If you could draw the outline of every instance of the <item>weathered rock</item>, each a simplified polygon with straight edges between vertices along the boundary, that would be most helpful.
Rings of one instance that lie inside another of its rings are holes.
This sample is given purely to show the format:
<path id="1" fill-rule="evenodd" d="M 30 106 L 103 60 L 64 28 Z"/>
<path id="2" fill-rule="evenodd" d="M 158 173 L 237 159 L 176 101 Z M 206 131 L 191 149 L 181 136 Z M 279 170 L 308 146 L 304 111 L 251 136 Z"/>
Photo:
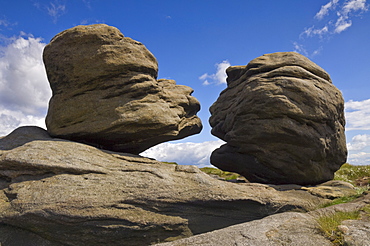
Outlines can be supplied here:
<path id="1" fill-rule="evenodd" d="M 262 184 L 241 183 L 237 184 L 218 180 L 202 172 L 196 167 L 161 163 L 153 160 L 134 155 L 101 150 L 88 145 L 49 137 L 45 131 L 36 127 L 21 127 L 0 140 L 0 232 L 4 232 L 0 240 L 10 240 L 11 236 L 18 232 L 31 242 L 38 241 L 42 245 L 82 245 L 129 245 L 147 245 L 203 233 L 252 220 L 276 213 L 294 210 L 307 211 L 328 200 L 316 197 L 305 191 L 299 190 L 278 191 L 270 186 Z"/>
<path id="2" fill-rule="evenodd" d="M 344 115 L 344 103 L 341 93 L 332 83 L 328 74 L 321 68 L 302 55 L 292 52 L 284 52 L 264 55 L 253 60 L 246 66 L 234 66 L 227 69 L 227 80 L 228 86 L 220 95 L 218 99 L 210 108 L 211 115 L 210 122 L 212 129 L 212 134 L 228 142 L 212 153 L 211 158 L 211 163 L 220 169 L 240 173 L 252 182 L 283 184 L 318 184 L 333 178 L 334 173 L 346 161 L 347 153 L 344 131 L 345 122 Z"/>
<path id="3" fill-rule="evenodd" d="M 180 246 L 184 245 L 189 246 L 195 245 L 210 246 L 218 245 L 229 246 L 235 245 L 250 246 L 294 245 L 321 246 L 330 246 L 333 244 L 323 236 L 319 234 L 314 220 L 307 214 L 292 212 L 288 212 L 286 213 L 272 215 L 263 219 L 253 221 L 237 225 L 231 226 L 227 228 L 214 231 L 168 243 L 157 244 L 163 246 Z"/>
<path id="4" fill-rule="evenodd" d="M 155 57 L 139 42 L 125 36 L 116 28 L 100 24 L 88 26 L 79 26 L 66 30 L 55 36 L 45 48 L 43 56 L 46 69 L 53 95 L 49 103 L 49 108 L 46 120 L 47 129 L 52 136 L 91 144 L 106 149 L 137 154 L 159 143 L 171 140 L 180 139 L 190 135 L 199 133 L 202 127 L 200 119 L 196 115 L 200 108 L 199 102 L 191 95 L 193 91 L 190 87 L 177 85 L 174 80 L 156 80 L 158 67 Z"/>
<path id="5" fill-rule="evenodd" d="M 180 246 L 184 245 L 189 246 L 198 245 L 207 246 L 220 245 L 229 246 L 233 245 L 254 246 L 266 246 L 279 245 L 290 246 L 305 245 L 309 246 L 324 245 L 333 245 L 329 238 L 326 238 L 324 234 L 319 228 L 317 221 L 318 217 L 329 215 L 337 211 L 357 211 L 367 205 L 370 201 L 370 195 L 348 204 L 341 204 L 321 209 L 307 213 L 288 212 L 269 216 L 262 219 L 240 224 L 179 240 L 172 242 L 157 244 L 159 246 Z M 362 246 L 369 245 L 370 235 L 370 227 L 368 221 L 358 220 L 349 220 L 341 222 L 346 228 L 344 235 L 345 245 Z"/>
<path id="6" fill-rule="evenodd" d="M 370 177 L 366 176 L 364 177 L 362 177 L 355 180 L 355 184 L 358 186 L 365 186 L 370 185 Z"/>
<path id="7" fill-rule="evenodd" d="M 346 228 L 347 230 L 345 231 L 343 236 L 344 240 L 344 245 L 353 246 L 369 246 L 370 244 L 370 221 L 352 220 L 347 220 L 342 223 Z"/>
<path id="8" fill-rule="evenodd" d="M 357 192 L 354 186 L 349 183 L 343 181 L 333 180 L 332 180 L 319 185 L 314 187 L 305 187 L 301 188 L 304 189 L 308 191 L 313 195 L 325 198 L 332 199 L 338 198 L 346 196 L 352 196 L 357 194 Z"/>

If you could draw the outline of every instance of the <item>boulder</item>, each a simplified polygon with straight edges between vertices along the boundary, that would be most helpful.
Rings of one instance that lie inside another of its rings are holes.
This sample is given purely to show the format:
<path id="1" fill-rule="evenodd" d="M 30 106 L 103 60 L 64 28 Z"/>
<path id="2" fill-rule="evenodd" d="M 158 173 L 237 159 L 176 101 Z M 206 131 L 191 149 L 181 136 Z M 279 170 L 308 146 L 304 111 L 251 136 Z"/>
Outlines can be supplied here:
<path id="1" fill-rule="evenodd" d="M 332 179 L 336 170 L 346 162 L 347 153 L 344 129 L 345 125 L 344 112 L 344 102 L 341 92 L 333 85 L 329 75 L 320 67 L 305 57 L 295 52 L 281 52 L 261 56 L 253 60 L 247 66 L 235 66 L 227 68 L 227 88 L 222 92 L 217 100 L 210 108 L 211 116 L 209 121 L 212 128 L 212 134 L 224 140 L 226 144 L 215 150 L 211 156 L 211 163 L 221 169 L 227 171 L 236 172 L 244 176 L 251 182 L 256 182 L 278 184 L 287 184 L 291 183 L 303 185 L 318 184 Z"/>
<path id="2" fill-rule="evenodd" d="M 43 129 L 36 127 L 21 127 L 0 140 L 0 244 L 5 245 L 22 245 L 21 242 L 28 241 L 29 245 L 144 245 L 173 240 L 198 234 L 265 217 L 272 214 L 290 211 L 308 211 L 329 200 L 314 196 L 305 190 L 278 190 L 268 185 L 253 183 L 232 183 L 216 179 L 202 172 L 196 167 L 163 163 L 136 155 L 103 150 L 89 145 L 51 137 Z M 22 241 L 13 235 L 22 235 Z"/>
<path id="3" fill-rule="evenodd" d="M 44 50 L 43 57 L 49 81 L 53 94 L 50 100 L 48 112 L 46 119 L 47 130 L 51 136 L 86 143 L 106 149 L 137 154 L 159 143 L 183 138 L 200 132 L 202 127 L 200 119 L 195 115 L 200 109 L 200 103 L 191 95 L 193 91 L 190 87 L 179 85 L 173 80 L 162 79 L 157 80 L 158 67 L 156 58 L 146 48 L 143 44 L 130 38 L 124 36 L 117 28 L 101 24 L 86 26 L 77 26 L 62 32 L 54 37 Z"/>

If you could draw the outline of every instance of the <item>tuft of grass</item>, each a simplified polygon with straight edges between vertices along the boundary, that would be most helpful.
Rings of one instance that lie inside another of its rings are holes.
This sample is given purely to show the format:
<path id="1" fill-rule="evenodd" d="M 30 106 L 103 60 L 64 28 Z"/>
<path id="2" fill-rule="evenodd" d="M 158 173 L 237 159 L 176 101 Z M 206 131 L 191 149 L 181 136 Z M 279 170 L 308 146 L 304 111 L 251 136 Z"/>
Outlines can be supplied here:
<path id="1" fill-rule="evenodd" d="M 370 217 L 370 205 L 367 205 L 360 210 L 362 212 L 363 212 L 366 217 Z"/>
<path id="2" fill-rule="evenodd" d="M 355 188 L 357 192 L 357 194 L 349 196 L 340 197 L 333 200 L 332 201 L 321 206 L 319 207 L 326 207 L 338 204 L 350 202 L 362 196 L 362 195 L 367 193 L 370 189 L 370 185 L 364 186 L 357 186 L 356 184 L 356 180 L 357 180 L 364 177 L 370 177 L 370 166 L 356 166 L 345 163 L 347 164 L 343 164 L 341 168 L 335 173 L 334 180 L 339 180 L 344 181 L 350 183 L 355 186 Z"/>
<path id="3" fill-rule="evenodd" d="M 359 219 L 360 215 L 360 211 L 354 211 L 352 212 L 336 212 L 330 215 L 322 216 L 317 219 L 320 231 L 329 239 L 331 240 L 334 245 L 343 245 L 343 232 L 341 232 L 338 228 L 339 225 L 341 225 L 342 221 L 347 220 L 354 220 Z"/>
<path id="4" fill-rule="evenodd" d="M 243 177 L 242 176 L 236 173 L 231 172 L 223 171 L 219 169 L 210 167 L 203 167 L 205 168 L 200 168 L 200 170 L 207 174 L 216 175 L 226 180 L 230 180 L 235 179 Z"/>
<path id="5" fill-rule="evenodd" d="M 164 164 L 169 164 L 178 165 L 178 163 L 174 162 L 160 162 Z M 1 246 L 1 245 L 0 244 L 0 246 Z"/>
<path id="6" fill-rule="evenodd" d="M 348 182 L 354 185 L 356 184 L 356 180 L 360 178 L 366 177 L 370 177 L 370 165 L 362 166 L 356 166 L 346 163 L 341 166 L 341 168 L 336 172 L 335 173 L 334 180 L 340 180 Z"/>
<path id="7" fill-rule="evenodd" d="M 320 206 L 321 208 L 330 206 L 339 204 L 346 203 L 350 202 L 360 197 L 364 194 L 366 194 L 369 189 L 369 187 L 355 187 L 357 192 L 357 194 L 348 196 L 341 197 L 334 199 L 331 201 Z"/>

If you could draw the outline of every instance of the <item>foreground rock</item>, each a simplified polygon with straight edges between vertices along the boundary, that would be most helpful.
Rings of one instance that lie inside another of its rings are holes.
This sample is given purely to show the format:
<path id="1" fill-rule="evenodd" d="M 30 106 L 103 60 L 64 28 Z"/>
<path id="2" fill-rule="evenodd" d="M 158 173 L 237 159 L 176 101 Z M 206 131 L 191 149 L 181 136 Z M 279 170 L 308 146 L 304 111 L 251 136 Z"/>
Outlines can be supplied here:
<path id="1" fill-rule="evenodd" d="M 370 194 L 363 198 L 348 204 L 342 204 L 307 213 L 288 212 L 280 214 L 272 215 L 262 219 L 228 227 L 228 228 L 218 230 L 168 243 L 157 244 L 163 246 L 179 246 L 184 245 L 191 246 L 196 245 L 209 246 L 220 245 L 229 246 L 233 245 L 254 246 L 269 246 L 276 245 L 295 246 L 299 245 L 314 246 L 329 246 L 334 245 L 320 230 L 317 221 L 318 217 L 331 214 L 340 211 L 346 212 L 359 210 L 370 203 Z M 370 223 L 364 218 L 361 220 L 349 220 L 341 222 L 345 229 L 343 236 L 344 245 L 363 246 L 370 245 Z"/>
<path id="2" fill-rule="evenodd" d="M 172 80 L 157 80 L 158 65 L 156 59 L 141 43 L 126 37 L 116 28 L 101 24 L 88 26 L 78 26 L 67 30 L 55 36 L 45 48 L 44 53 L 44 62 L 53 95 L 49 103 L 49 108 L 46 121 L 48 131 L 52 136 L 86 143 L 106 149 L 137 154 L 159 143 L 171 140 L 180 139 L 200 132 L 202 127 L 200 119 L 196 115 L 200 108 L 199 102 L 191 95 L 193 91 L 190 87 L 178 85 Z"/>
<path id="3" fill-rule="evenodd" d="M 146 245 L 190 236 L 261 218 L 272 214 L 294 210 L 307 211 L 328 200 L 314 196 L 304 190 L 281 190 L 264 184 L 239 184 L 221 181 L 211 177 L 192 166 L 165 164 L 139 156 L 101 150 L 88 145 L 50 137 L 45 130 L 35 127 L 22 127 L 0 140 L 0 242 L 4 245 L 22 245 L 23 240 L 32 245 L 131 245 Z M 14 235 L 22 235 L 21 239 Z"/>
<path id="4" fill-rule="evenodd" d="M 280 184 L 291 183 L 304 185 L 321 183 L 333 178 L 334 174 L 346 160 L 347 154 L 344 130 L 345 123 L 344 114 L 344 102 L 340 91 L 333 85 L 329 76 L 324 70 L 300 54 L 292 52 L 267 54 L 252 60 L 248 65 L 231 67 L 227 68 L 228 80 L 228 87 L 222 92 L 217 100 L 210 109 L 212 115 L 210 121 L 212 128 L 212 134 L 228 142 L 212 153 L 211 163 L 223 170 L 236 172 L 244 176 L 250 181 L 255 182 Z"/>

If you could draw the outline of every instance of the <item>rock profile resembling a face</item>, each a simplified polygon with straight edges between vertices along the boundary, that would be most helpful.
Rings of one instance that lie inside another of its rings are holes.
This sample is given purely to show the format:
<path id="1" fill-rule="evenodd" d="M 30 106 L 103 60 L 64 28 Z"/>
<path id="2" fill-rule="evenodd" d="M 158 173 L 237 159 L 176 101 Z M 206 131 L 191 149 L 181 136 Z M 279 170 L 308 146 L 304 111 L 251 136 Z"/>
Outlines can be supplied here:
<path id="1" fill-rule="evenodd" d="M 344 101 L 340 91 L 333 85 L 329 75 L 320 67 L 305 57 L 295 52 L 281 52 L 261 56 L 253 60 L 247 66 L 234 66 L 227 69 L 227 77 L 228 86 L 220 95 L 216 102 L 210 108 L 211 116 L 209 121 L 212 128 L 212 134 L 228 142 L 214 151 L 211 156 L 211 163 L 223 170 L 236 172 L 243 175 L 251 182 L 282 184 L 292 183 L 305 185 L 310 184 L 317 184 L 332 179 L 336 170 L 346 161 L 347 155 L 345 136 Z"/>
<path id="2" fill-rule="evenodd" d="M 157 144 L 167 141 L 179 139 L 201 132 L 202 127 L 201 120 L 195 115 L 200 109 L 200 103 L 191 95 L 193 91 L 190 87 L 179 85 L 173 80 L 157 79 L 158 66 L 156 58 L 149 52 L 143 44 L 124 36 L 117 28 L 101 24 L 86 26 L 78 26 L 62 32 L 55 36 L 45 48 L 43 57 L 49 81 L 53 94 L 49 106 L 46 122 L 48 132 L 51 136 L 85 143 L 110 150 L 137 154 Z"/>

